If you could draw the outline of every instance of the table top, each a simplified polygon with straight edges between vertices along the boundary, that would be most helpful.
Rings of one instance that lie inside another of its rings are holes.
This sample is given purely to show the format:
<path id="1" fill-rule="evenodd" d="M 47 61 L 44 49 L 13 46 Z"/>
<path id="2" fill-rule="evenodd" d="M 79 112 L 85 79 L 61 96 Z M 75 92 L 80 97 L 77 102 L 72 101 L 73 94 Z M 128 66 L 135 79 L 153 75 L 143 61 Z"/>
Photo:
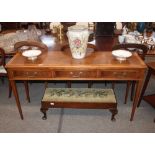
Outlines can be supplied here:
<path id="1" fill-rule="evenodd" d="M 70 52 L 55 51 L 51 51 L 51 52 L 42 53 L 35 61 L 29 60 L 20 53 L 18 53 L 6 64 L 6 68 L 37 68 L 60 68 L 64 69 L 65 68 L 69 69 L 70 68 L 83 69 L 87 68 L 88 69 L 99 69 L 108 68 L 106 69 L 117 68 L 129 69 L 140 68 L 146 68 L 146 66 L 144 62 L 140 58 L 137 54 L 138 53 L 133 53 L 133 55 L 131 57 L 124 61 L 121 61 L 121 62 L 115 59 L 115 57 L 113 57 L 111 52 L 107 51 L 89 52 L 88 51 L 86 57 L 82 59 L 73 59 Z"/>

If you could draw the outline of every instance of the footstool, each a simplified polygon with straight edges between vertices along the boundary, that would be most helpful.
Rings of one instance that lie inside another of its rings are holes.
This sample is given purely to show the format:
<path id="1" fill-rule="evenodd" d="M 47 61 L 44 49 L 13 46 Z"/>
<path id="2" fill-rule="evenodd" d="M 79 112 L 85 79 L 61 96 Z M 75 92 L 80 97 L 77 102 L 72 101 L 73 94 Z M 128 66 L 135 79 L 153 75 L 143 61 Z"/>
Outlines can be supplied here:
<path id="1" fill-rule="evenodd" d="M 115 120 L 115 116 L 118 112 L 117 108 L 117 104 L 115 95 L 113 89 L 104 89 L 94 88 L 96 89 L 90 88 L 46 88 L 44 95 L 41 102 L 41 112 L 45 115 L 41 118 L 43 119 L 47 119 L 47 116 L 46 111 L 50 108 L 72 108 L 91 109 L 109 109 L 112 114 L 111 119 L 112 120 L 114 121 Z"/>

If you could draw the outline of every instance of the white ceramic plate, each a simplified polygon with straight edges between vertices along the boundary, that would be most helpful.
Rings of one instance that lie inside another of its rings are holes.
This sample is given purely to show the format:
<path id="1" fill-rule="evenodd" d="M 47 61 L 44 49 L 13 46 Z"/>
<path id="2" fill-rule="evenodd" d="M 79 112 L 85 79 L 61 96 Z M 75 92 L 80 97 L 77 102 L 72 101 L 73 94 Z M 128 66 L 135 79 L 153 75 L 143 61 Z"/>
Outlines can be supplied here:
<path id="1" fill-rule="evenodd" d="M 27 50 L 23 52 L 22 55 L 26 57 L 30 60 L 35 60 L 37 57 L 38 56 L 41 54 L 41 50 Z"/>
<path id="2" fill-rule="evenodd" d="M 23 46 L 19 49 L 24 50 L 28 50 L 29 46 Z"/>
<path id="3" fill-rule="evenodd" d="M 132 53 L 126 50 L 114 50 L 113 52 L 112 50 L 112 54 L 115 58 L 116 56 L 116 59 L 122 61 L 122 60 L 126 60 L 128 58 L 132 56 Z"/>

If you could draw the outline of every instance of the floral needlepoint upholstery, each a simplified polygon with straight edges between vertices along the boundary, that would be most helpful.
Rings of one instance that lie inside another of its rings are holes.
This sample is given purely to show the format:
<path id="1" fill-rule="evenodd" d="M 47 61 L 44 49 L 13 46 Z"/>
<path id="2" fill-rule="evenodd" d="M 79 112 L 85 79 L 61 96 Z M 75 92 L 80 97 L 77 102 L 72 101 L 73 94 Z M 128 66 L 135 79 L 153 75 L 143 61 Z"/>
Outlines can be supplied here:
<path id="1" fill-rule="evenodd" d="M 64 102 L 87 102 L 91 103 L 95 102 L 104 103 L 102 102 L 112 103 L 116 103 L 116 99 L 114 93 L 112 89 L 102 89 L 84 88 L 47 88 L 45 91 L 44 97 L 43 97 L 42 101 L 47 101 Z"/>

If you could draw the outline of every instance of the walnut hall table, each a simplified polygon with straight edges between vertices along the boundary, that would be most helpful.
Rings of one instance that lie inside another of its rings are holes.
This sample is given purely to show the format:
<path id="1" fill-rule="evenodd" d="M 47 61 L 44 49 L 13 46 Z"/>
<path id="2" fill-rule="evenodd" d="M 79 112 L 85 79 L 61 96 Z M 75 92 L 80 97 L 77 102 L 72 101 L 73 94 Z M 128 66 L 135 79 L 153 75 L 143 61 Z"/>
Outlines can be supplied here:
<path id="1" fill-rule="evenodd" d="M 47 80 L 45 81 L 52 80 L 80 80 L 85 81 L 90 80 L 101 81 L 108 80 L 121 81 L 136 80 L 136 89 L 135 96 L 132 107 L 130 121 L 133 121 L 135 111 L 139 100 L 140 94 L 142 87 L 146 68 L 147 68 L 145 64 L 135 52 L 128 60 L 120 62 L 112 56 L 111 52 L 107 51 L 92 52 L 88 52 L 86 58 L 78 60 L 72 58 L 70 52 L 54 51 L 49 51 L 49 52 L 41 54 L 35 61 L 31 61 L 24 57 L 23 57 L 21 53 L 17 53 L 7 64 L 6 66 L 9 78 L 13 91 L 16 101 L 17 106 L 21 119 L 24 119 L 20 102 L 18 92 L 16 86 L 16 80 Z"/>

